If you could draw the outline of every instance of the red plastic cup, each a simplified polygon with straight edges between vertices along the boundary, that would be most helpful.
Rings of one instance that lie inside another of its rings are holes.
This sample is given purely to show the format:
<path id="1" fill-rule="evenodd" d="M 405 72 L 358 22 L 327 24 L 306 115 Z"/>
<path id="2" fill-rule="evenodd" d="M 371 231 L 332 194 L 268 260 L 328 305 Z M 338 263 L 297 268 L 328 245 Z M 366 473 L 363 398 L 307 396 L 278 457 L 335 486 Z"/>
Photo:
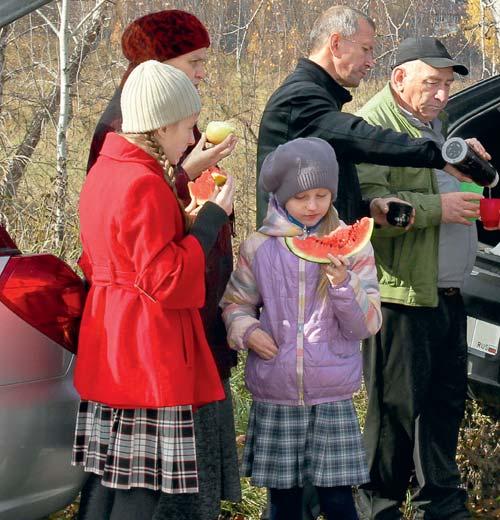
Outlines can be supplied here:
<path id="1" fill-rule="evenodd" d="M 483 226 L 485 230 L 496 230 L 500 228 L 500 198 L 484 198 L 480 200 L 480 215 Z"/>

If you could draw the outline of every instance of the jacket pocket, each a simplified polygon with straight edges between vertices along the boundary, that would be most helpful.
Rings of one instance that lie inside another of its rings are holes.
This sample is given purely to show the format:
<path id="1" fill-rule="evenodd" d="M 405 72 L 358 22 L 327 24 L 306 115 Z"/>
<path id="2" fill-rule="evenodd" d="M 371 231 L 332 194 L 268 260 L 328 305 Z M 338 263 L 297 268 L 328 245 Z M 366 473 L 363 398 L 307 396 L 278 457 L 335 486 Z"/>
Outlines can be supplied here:
<path id="1" fill-rule="evenodd" d="M 269 400 L 284 400 L 297 399 L 296 383 L 296 379 L 290 376 L 291 367 L 286 364 L 279 354 L 270 360 L 266 360 L 259 358 L 254 352 L 249 352 L 247 361 L 245 377 L 247 388 L 255 398 Z M 292 373 L 295 374 L 294 368 Z"/>

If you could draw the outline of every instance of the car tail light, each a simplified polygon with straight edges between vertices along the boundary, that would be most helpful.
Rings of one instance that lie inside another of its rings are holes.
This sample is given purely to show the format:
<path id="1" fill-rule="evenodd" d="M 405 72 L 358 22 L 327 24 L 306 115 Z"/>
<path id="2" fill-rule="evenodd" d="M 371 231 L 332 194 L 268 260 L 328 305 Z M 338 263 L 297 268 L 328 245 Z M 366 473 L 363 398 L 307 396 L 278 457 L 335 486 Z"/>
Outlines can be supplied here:
<path id="1" fill-rule="evenodd" d="M 49 254 L 13 256 L 9 259 L 0 275 L 0 301 L 12 311 L 32 326 L 71 352 L 75 353 L 78 329 L 83 306 L 85 292 L 82 280 L 68 265 L 58 258 Z"/>

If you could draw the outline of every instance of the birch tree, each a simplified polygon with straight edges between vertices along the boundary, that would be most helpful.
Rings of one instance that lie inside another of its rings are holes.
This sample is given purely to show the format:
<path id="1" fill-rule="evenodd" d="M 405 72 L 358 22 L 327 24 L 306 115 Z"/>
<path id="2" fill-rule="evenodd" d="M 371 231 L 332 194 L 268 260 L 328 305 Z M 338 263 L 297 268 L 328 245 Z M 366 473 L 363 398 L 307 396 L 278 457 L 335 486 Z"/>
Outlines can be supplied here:
<path id="1" fill-rule="evenodd" d="M 2 110 L 3 98 L 4 73 L 5 57 L 5 53 L 8 42 L 9 35 L 11 31 L 10 26 L 0 28 L 0 111 Z"/>
<path id="2" fill-rule="evenodd" d="M 8 163 L 6 173 L 0 187 L 0 210 L 3 214 L 4 206 L 14 199 L 29 162 L 39 143 L 44 125 L 55 118 L 57 122 L 56 127 L 56 181 L 55 185 L 56 199 L 56 243 L 60 249 L 63 242 L 65 222 L 65 207 L 67 184 L 67 150 L 66 135 L 70 118 L 70 103 L 71 89 L 85 60 L 96 47 L 107 19 L 105 12 L 109 0 L 95 0 L 90 10 L 71 28 L 68 23 L 69 9 L 75 0 L 60 0 L 57 4 L 59 18 L 58 22 L 54 22 L 41 10 L 37 11 L 38 15 L 57 38 L 59 51 L 57 72 L 54 74 L 56 81 L 49 94 L 40 100 L 41 109 L 34 114 L 25 134 Z"/>
<path id="3" fill-rule="evenodd" d="M 68 113 L 69 105 L 69 92 L 70 86 L 69 82 L 68 59 L 68 0 L 62 0 L 61 7 L 60 24 L 58 33 L 59 47 L 59 86 L 60 90 L 59 111 L 56 139 L 57 160 L 56 171 L 56 246 L 62 252 L 64 236 L 65 220 L 65 210 L 67 187 L 67 146 L 66 135 L 69 117 Z"/>
<path id="4" fill-rule="evenodd" d="M 56 246 L 61 254 L 63 254 L 63 246 L 66 214 L 65 210 L 68 180 L 67 167 L 67 141 L 66 137 L 68 128 L 69 117 L 71 78 L 70 74 L 68 56 L 68 37 L 76 38 L 77 33 L 88 19 L 94 19 L 94 23 L 100 19 L 101 15 L 100 10 L 107 0 L 100 0 L 93 9 L 77 26 L 73 31 L 69 32 L 68 21 L 68 11 L 70 0 L 61 0 L 59 30 L 52 26 L 58 37 L 59 47 L 59 113 L 56 136 L 56 220 L 55 224 L 56 238 Z"/>
<path id="5" fill-rule="evenodd" d="M 481 77 L 486 77 L 490 75 L 496 74 L 500 36 L 500 0 L 468 0 L 467 5 L 467 15 L 464 26 L 465 33 L 470 41 L 479 47 L 481 62 Z"/>
<path id="6" fill-rule="evenodd" d="M 491 0 L 490 4 L 490 8 L 493 20 L 495 33 L 496 44 L 494 48 L 493 65 L 493 74 L 495 74 L 497 70 L 496 67 L 496 63 L 497 63 L 500 46 L 500 0 Z"/>

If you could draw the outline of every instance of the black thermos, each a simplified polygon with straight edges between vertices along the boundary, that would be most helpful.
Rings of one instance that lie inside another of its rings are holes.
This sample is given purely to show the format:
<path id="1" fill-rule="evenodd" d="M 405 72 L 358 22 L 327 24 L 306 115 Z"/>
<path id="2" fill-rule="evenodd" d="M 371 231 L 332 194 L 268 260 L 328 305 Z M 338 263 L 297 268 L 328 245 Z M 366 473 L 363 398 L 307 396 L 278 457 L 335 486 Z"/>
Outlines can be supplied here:
<path id="1" fill-rule="evenodd" d="M 496 186 L 499 180 L 499 174 L 491 164 L 477 155 L 473 149 L 461 138 L 454 137 L 447 140 L 442 147 L 442 155 L 445 161 L 458 169 L 462 173 L 473 180 L 477 184 L 481 186 L 492 188 Z"/>

